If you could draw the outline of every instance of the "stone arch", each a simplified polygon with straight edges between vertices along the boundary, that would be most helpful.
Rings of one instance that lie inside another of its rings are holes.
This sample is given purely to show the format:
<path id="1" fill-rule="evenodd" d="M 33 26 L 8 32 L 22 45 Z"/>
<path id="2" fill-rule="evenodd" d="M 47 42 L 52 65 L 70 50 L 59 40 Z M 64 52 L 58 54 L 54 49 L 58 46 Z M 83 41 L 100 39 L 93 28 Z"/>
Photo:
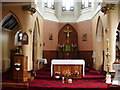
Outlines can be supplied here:
<path id="1" fill-rule="evenodd" d="M 101 17 L 99 16 L 97 21 L 96 32 L 96 38 L 97 36 L 96 41 L 96 46 L 97 44 L 96 49 L 96 53 L 95 51 L 96 55 L 96 58 L 95 65 L 98 70 L 102 71 L 104 68 L 104 57 L 105 59 L 104 54 L 104 37 L 103 24 Z M 99 62 L 99 63 L 98 64 L 98 62 Z"/>

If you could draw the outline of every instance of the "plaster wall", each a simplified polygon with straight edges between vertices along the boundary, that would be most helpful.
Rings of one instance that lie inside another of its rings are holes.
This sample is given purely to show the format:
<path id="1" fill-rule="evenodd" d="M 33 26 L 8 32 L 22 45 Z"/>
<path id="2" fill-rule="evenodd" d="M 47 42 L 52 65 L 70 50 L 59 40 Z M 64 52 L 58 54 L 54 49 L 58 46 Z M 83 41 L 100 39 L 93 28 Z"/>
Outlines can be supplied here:
<path id="1" fill-rule="evenodd" d="M 20 3 L 20 6 L 19 4 L 15 5 L 17 4 L 12 4 L 12 6 L 9 4 L 5 5 L 5 6 L 3 5 L 2 9 L 3 13 L 2 14 L 2 18 L 4 18 L 8 13 L 12 12 L 17 18 L 19 22 L 20 28 L 22 31 L 22 32 L 26 32 L 27 33 L 29 38 L 29 42 L 28 45 L 24 45 L 22 46 L 23 50 L 23 54 L 26 56 L 28 56 L 28 71 L 31 70 L 32 70 L 32 57 L 33 43 L 32 45 L 33 41 L 33 36 L 34 24 L 36 20 L 37 17 L 39 22 L 39 23 L 38 27 L 39 25 L 40 39 L 39 41 L 41 45 L 43 45 L 42 38 L 43 40 L 43 20 L 41 16 L 36 12 L 35 14 L 31 15 L 32 14 L 28 11 L 23 11 Z M 14 38 L 11 38 L 9 45 L 10 48 L 7 50 L 15 49 L 15 48 L 12 42 L 14 42 Z M 42 50 L 43 46 L 41 46 L 39 48 L 40 52 L 39 53 L 38 58 L 42 58 Z M 15 35 L 15 33 L 11 33 L 11 36 L 14 37 Z M 9 69 L 9 66 L 8 67 Z"/>
<path id="2" fill-rule="evenodd" d="M 58 40 L 58 29 L 59 31 L 58 27 L 58 23 L 56 22 L 51 21 L 47 20 L 44 21 L 44 25 L 43 38 L 44 45 L 43 49 L 46 50 L 57 50 Z M 49 39 L 52 34 L 53 40 L 49 40 Z"/>
<path id="3" fill-rule="evenodd" d="M 77 23 L 77 28 L 78 36 L 78 40 L 79 50 L 82 51 L 89 51 L 93 49 L 92 44 L 92 21 L 91 20 L 87 20 L 85 21 L 84 21 Z M 88 35 L 86 37 L 86 41 L 83 40 L 83 35 L 87 34 L 85 35 Z"/>
<path id="4" fill-rule="evenodd" d="M 91 37 L 92 37 L 92 24 L 91 20 L 87 20 L 87 21 L 76 23 L 68 23 L 74 27 L 73 28 L 77 31 L 78 37 L 78 46 L 80 51 L 87 51 L 92 50 L 92 38 L 88 38 Z M 58 34 L 60 30 L 61 30 L 63 26 L 67 24 L 67 23 L 59 23 L 51 21 L 45 20 L 44 25 L 44 36 L 43 34 L 44 38 L 44 50 L 57 50 L 58 44 Z M 83 41 L 82 38 L 82 36 L 85 34 L 87 34 L 87 41 Z M 50 34 L 54 35 L 53 36 L 53 40 L 49 40 Z"/>
<path id="5" fill-rule="evenodd" d="M 104 65 L 104 67 L 103 65 L 105 72 L 107 69 L 107 60 L 109 60 L 110 64 L 110 68 L 109 66 L 110 72 L 114 72 L 113 67 L 112 69 L 112 65 L 115 60 L 115 44 L 116 46 L 115 41 L 116 38 L 115 33 L 117 28 L 118 20 L 118 6 L 117 4 L 114 11 L 107 12 L 107 14 L 103 14 L 103 13 L 99 11 L 96 15 L 92 20 L 92 25 L 93 41 L 93 51 L 95 52 L 95 56 L 94 67 L 95 68 L 99 70 L 100 70 L 102 63 L 104 63 Z M 101 18 L 102 22 L 103 31 L 102 32 L 102 41 L 100 42 L 97 41 L 97 25 L 99 16 Z M 106 58 L 107 46 L 107 39 L 109 39 L 109 44 L 110 44 L 109 48 L 110 56 L 109 58 L 110 59 Z M 100 51 L 102 50 L 104 51 L 104 55 L 100 55 L 99 51 Z M 104 62 L 103 61 L 103 56 L 104 58 Z"/>

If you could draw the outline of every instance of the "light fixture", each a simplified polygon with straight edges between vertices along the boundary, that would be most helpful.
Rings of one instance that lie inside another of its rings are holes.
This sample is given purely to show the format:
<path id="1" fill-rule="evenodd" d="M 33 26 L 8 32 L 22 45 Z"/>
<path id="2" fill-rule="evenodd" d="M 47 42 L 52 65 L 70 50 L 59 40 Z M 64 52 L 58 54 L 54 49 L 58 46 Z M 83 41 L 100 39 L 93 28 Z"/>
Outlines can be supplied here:
<path id="1" fill-rule="evenodd" d="M 105 14 L 110 11 L 113 11 L 115 8 L 115 4 L 106 4 L 105 6 L 101 8 L 101 12 L 103 12 Z"/>
<path id="2" fill-rule="evenodd" d="M 30 6 L 32 5 L 24 5 L 23 7 L 22 5 L 22 10 L 25 11 L 30 11 L 32 13 L 30 14 L 34 14 L 36 11 L 36 9 L 32 7 Z"/>

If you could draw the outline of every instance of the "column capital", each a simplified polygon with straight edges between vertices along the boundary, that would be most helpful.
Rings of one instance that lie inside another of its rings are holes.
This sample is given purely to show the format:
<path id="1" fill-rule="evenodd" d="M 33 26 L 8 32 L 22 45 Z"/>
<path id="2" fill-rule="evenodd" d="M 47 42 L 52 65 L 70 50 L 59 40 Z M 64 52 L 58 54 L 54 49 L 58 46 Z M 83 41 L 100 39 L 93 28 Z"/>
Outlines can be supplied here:
<path id="1" fill-rule="evenodd" d="M 113 12 L 115 9 L 115 4 L 106 4 L 105 6 L 101 8 L 101 12 L 104 12 L 102 13 L 107 14 L 109 12 Z"/>

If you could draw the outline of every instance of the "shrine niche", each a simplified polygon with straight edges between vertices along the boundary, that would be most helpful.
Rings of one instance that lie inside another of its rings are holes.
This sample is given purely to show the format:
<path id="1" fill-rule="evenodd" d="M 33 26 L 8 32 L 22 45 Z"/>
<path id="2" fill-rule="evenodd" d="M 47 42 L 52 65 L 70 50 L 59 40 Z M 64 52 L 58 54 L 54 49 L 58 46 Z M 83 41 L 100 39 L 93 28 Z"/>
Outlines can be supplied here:
<path id="1" fill-rule="evenodd" d="M 22 41 L 22 45 L 27 45 L 28 43 L 28 35 L 25 31 L 23 34 Z"/>
<path id="2" fill-rule="evenodd" d="M 70 24 L 66 24 L 59 32 L 58 39 L 58 58 L 65 59 L 73 59 L 78 58 L 78 36 L 76 31 Z"/>

